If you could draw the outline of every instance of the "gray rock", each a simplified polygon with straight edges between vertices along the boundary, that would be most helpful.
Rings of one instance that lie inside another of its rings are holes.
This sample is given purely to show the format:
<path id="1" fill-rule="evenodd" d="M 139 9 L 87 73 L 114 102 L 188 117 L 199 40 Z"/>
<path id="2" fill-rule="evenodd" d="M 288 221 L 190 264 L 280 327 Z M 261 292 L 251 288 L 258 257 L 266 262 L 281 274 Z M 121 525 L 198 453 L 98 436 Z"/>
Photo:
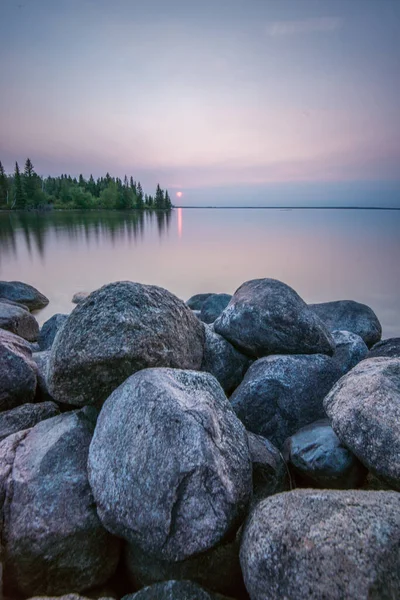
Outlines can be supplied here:
<path id="1" fill-rule="evenodd" d="M 324 397 L 340 377 L 341 372 L 336 362 L 328 356 L 317 354 L 315 355 L 278 355 L 265 357 L 253 363 L 247 372 L 242 383 L 231 396 L 231 403 L 237 415 L 249 431 L 263 436 L 280 449 L 286 439 L 300 428 L 325 416 L 323 405 Z"/>
<path id="2" fill-rule="evenodd" d="M 370 358 L 361 362 L 338 382 L 324 400 L 324 406 L 333 429 L 339 438 L 359 459 L 363 464 L 379 478 L 400 490 L 400 358 Z"/>
<path id="3" fill-rule="evenodd" d="M 219 382 L 229 396 L 241 382 L 250 364 L 250 359 L 237 350 L 223 337 L 215 333 L 211 326 L 205 325 L 205 345 L 201 370 L 211 373 Z"/>
<path id="4" fill-rule="evenodd" d="M 201 293 L 193 296 L 187 300 L 186 304 L 191 310 L 200 311 L 204 303 L 209 297 L 213 295 L 213 293 Z"/>
<path id="5" fill-rule="evenodd" d="M 86 466 L 88 449 L 95 423 L 96 411 L 92 408 L 86 408 L 80 411 L 71 412 L 43 421 L 31 429 L 9 436 L 0 443 L 0 487 L 1 521 L 3 525 L 2 541 L 4 546 L 4 576 L 6 592 L 13 597 L 17 595 L 62 595 L 73 590 L 80 592 L 94 586 L 104 584 L 113 573 L 117 565 L 119 553 L 119 542 L 104 530 L 97 516 L 92 494 L 88 483 Z"/>
<path id="6" fill-rule="evenodd" d="M 264 437 L 248 432 L 249 449 L 252 462 L 253 474 L 253 504 L 264 498 L 290 489 L 290 480 L 288 468 L 282 455 L 276 447 Z"/>
<path id="7" fill-rule="evenodd" d="M 49 349 L 53 344 L 56 335 L 59 330 L 65 323 L 69 315 L 57 313 L 44 323 L 40 331 L 38 342 L 41 351 Z"/>
<path id="8" fill-rule="evenodd" d="M 120 282 L 107 285 L 91 294 L 87 300 L 75 308 L 58 334 L 52 347 L 47 380 L 49 391 L 56 401 L 79 406 L 93 404 L 100 405 L 127 377 L 144 368 L 160 366 L 189 369 L 200 369 L 203 355 L 204 341 L 204 327 L 184 303 L 168 291 L 158 287 L 129 282 Z"/>
<path id="9" fill-rule="evenodd" d="M 146 369 L 127 379 L 107 400 L 102 409 L 90 448 L 88 467 L 90 483 L 98 506 L 98 513 L 105 527 L 114 534 L 124 538 L 137 548 L 161 560 L 181 561 L 212 548 L 238 527 L 245 515 L 251 496 L 251 465 L 245 428 L 236 417 L 219 384 L 211 374 L 170 369 Z"/>
<path id="10" fill-rule="evenodd" d="M 73 593 L 69 594 L 60 596 L 51 596 L 53 597 L 45 596 L 36 596 L 33 598 L 28 599 L 31 600 L 94 600 L 92 599 L 101 600 L 115 600 L 115 596 L 109 596 L 99 595 L 101 596 L 95 595 L 94 597 L 91 593 L 90 597 L 82 596 L 78 594 Z"/>
<path id="11" fill-rule="evenodd" d="M 39 326 L 34 316 L 24 309 L 4 302 L 0 302 L 0 328 L 15 334 L 31 342 L 38 340 L 39 330 Z"/>
<path id="12" fill-rule="evenodd" d="M 151 586 L 144 588 L 138 592 L 124 596 L 122 600 L 217 600 L 217 596 L 208 592 L 196 584 L 190 581 L 167 581 L 155 584 Z"/>
<path id="13" fill-rule="evenodd" d="M 329 489 L 350 489 L 360 487 L 366 479 L 367 471 L 354 455 L 341 443 L 331 427 L 328 419 L 323 419 L 302 428 L 292 436 L 286 440 L 283 453 L 294 474 L 297 485 Z"/>
<path id="14" fill-rule="evenodd" d="M 22 338 L 4 330 L 0 330 L 0 412 L 11 409 L 19 405 L 32 401 L 35 395 L 37 381 L 36 372 L 36 366 L 32 359 L 32 354 L 28 344 Z"/>
<path id="15" fill-rule="evenodd" d="M 21 308 L 29 312 L 29 308 L 25 305 L 18 302 L 13 301 L 3 297 L 0 297 L 0 303 L 4 303 Z"/>
<path id="16" fill-rule="evenodd" d="M 279 281 L 271 279 L 259 279 L 246 282 L 236 291 L 230 303 L 214 324 L 215 331 L 224 337 L 240 350 L 249 356 L 257 358 L 271 354 L 334 354 L 334 341 L 324 325 L 292 288 Z"/>
<path id="17" fill-rule="evenodd" d="M 81 291 L 74 294 L 71 301 L 75 304 L 80 304 L 82 303 L 89 297 L 90 293 L 90 292 Z"/>
<path id="18" fill-rule="evenodd" d="M 257 505 L 245 527 L 240 554 L 240 559 L 246 586 L 252 600 L 339 600 L 393 600 L 399 597 L 400 585 L 400 495 L 392 492 L 297 490 L 268 498 Z"/>
<path id="19" fill-rule="evenodd" d="M 368 347 L 370 347 L 381 339 L 382 331 L 381 325 L 377 317 L 371 308 L 363 304 L 350 300 L 342 300 L 315 304 L 310 304 L 309 308 L 316 313 L 325 324 L 330 331 L 341 330 L 349 331 L 358 335 L 364 340 Z"/>
<path id="20" fill-rule="evenodd" d="M 390 338 L 381 341 L 374 345 L 369 352 L 368 358 L 383 357 L 400 358 L 400 338 Z"/>
<path id="21" fill-rule="evenodd" d="M 223 311 L 228 305 L 232 297 L 231 295 L 222 293 L 223 294 L 212 294 L 206 299 L 202 305 L 200 315 L 200 319 L 204 322 L 208 324 L 212 323 L 220 316 Z"/>
<path id="22" fill-rule="evenodd" d="M 36 365 L 37 384 L 36 393 L 36 401 L 43 402 L 50 401 L 54 401 L 48 389 L 47 381 L 47 377 L 48 367 L 50 359 L 50 352 L 51 351 L 47 350 L 42 352 L 37 352 L 32 355 L 33 360 Z"/>
<path id="23" fill-rule="evenodd" d="M 333 331 L 332 336 L 336 345 L 333 357 L 340 367 L 343 375 L 350 371 L 354 366 L 367 357 L 368 353 L 368 347 L 359 335 L 346 331 Z"/>
<path id="24" fill-rule="evenodd" d="M 49 300 L 34 287 L 25 283 L 16 281 L 7 282 L 5 281 L 0 281 L 0 297 L 22 304 L 29 308 L 29 310 L 37 310 L 43 308 L 48 305 Z"/>
<path id="25" fill-rule="evenodd" d="M 35 426 L 39 422 L 58 415 L 60 411 L 56 404 L 52 402 L 45 402 L 34 404 L 28 403 L 8 411 L 0 412 L 0 441 L 12 434 Z"/>

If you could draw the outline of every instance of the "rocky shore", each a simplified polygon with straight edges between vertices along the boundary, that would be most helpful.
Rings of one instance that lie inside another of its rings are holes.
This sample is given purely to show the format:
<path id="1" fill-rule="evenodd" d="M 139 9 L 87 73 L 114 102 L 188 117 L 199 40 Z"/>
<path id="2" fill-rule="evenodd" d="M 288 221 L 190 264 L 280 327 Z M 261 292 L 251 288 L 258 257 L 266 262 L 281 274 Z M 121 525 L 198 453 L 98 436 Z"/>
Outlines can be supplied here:
<path id="1" fill-rule="evenodd" d="M 381 324 L 370 307 L 349 300 L 307 305 L 291 287 L 270 278 L 245 282 L 233 295 L 201 293 L 184 302 L 163 288 L 131 282 L 111 283 L 89 294 L 75 294 L 76 306 L 70 315 L 55 315 L 40 328 L 32 312 L 47 305 L 49 300 L 33 287 L 20 282 L 0 282 L 0 596 L 7 600 L 44 599 L 163 600 L 307 600 L 394 600 L 400 598 L 400 339 L 381 340 Z"/>

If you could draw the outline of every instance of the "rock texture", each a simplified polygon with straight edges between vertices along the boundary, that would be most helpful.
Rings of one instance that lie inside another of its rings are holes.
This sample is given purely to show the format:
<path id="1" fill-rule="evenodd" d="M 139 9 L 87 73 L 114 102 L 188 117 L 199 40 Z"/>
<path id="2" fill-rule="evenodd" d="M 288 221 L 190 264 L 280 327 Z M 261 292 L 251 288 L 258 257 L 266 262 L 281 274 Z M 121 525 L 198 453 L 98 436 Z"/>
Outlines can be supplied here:
<path id="1" fill-rule="evenodd" d="M 356 334 L 346 331 L 333 331 L 332 334 L 335 344 L 335 351 L 333 357 L 335 359 L 339 366 L 343 375 L 349 371 L 368 355 L 368 348 L 362 338 Z"/>
<path id="2" fill-rule="evenodd" d="M 0 303 L 4 303 L 21 308 L 29 312 L 29 308 L 25 305 L 15 301 L 7 299 L 3 297 L 0 297 Z"/>
<path id="3" fill-rule="evenodd" d="M 262 499 L 267 497 L 290 489 L 290 480 L 288 468 L 282 455 L 276 447 L 268 440 L 261 436 L 248 432 L 248 437 L 250 453 L 253 469 L 253 503 L 257 502 Z"/>
<path id="4" fill-rule="evenodd" d="M 14 281 L 8 282 L 4 281 L 0 281 L 0 297 L 24 305 L 30 309 L 28 310 L 37 310 L 43 308 L 48 305 L 49 300 L 34 287 L 22 282 Z"/>
<path id="5" fill-rule="evenodd" d="M 268 498 L 257 505 L 246 526 L 243 536 L 240 557 L 245 583 L 252 600 L 339 600 L 393 600 L 399 596 L 400 584 L 400 495 L 393 492 L 333 491 L 298 490 Z"/>
<path id="6" fill-rule="evenodd" d="M 74 294 L 71 301 L 75 304 L 80 304 L 86 300 L 89 297 L 90 293 L 90 292 L 81 291 Z"/>
<path id="7" fill-rule="evenodd" d="M 57 313 L 44 323 L 40 331 L 38 341 L 41 352 L 42 351 L 49 349 L 53 344 L 56 335 L 59 330 L 65 323 L 69 315 Z"/>
<path id="8" fill-rule="evenodd" d="M 118 385 L 135 372 L 144 368 L 160 366 L 189 369 L 200 369 L 203 356 L 204 340 L 204 327 L 185 304 L 165 289 L 131 282 L 119 282 L 107 285 L 91 294 L 86 301 L 76 307 L 59 333 L 52 348 L 47 380 L 50 393 L 57 401 L 78 406 L 102 403 Z"/>
<path id="9" fill-rule="evenodd" d="M 208 297 L 204 302 L 201 307 L 200 312 L 200 319 L 204 322 L 209 324 L 213 323 L 226 307 L 229 303 L 232 297 L 230 294 L 213 294 Z"/>
<path id="10" fill-rule="evenodd" d="M 400 338 L 391 338 L 389 339 L 383 340 L 374 345 L 369 352 L 368 358 L 385 357 L 396 358 L 400 358 Z"/>
<path id="11" fill-rule="evenodd" d="M 204 303 L 209 297 L 213 295 L 213 293 L 201 293 L 193 296 L 187 300 L 186 304 L 191 310 L 200 311 Z"/>
<path id="12" fill-rule="evenodd" d="M 379 478 L 385 481 L 395 488 L 400 490 L 400 358 L 372 358 L 363 361 L 339 381 L 324 400 L 325 409 L 335 432 L 341 441 L 358 457 L 361 462 Z"/>
<path id="13" fill-rule="evenodd" d="M 212 327 L 205 325 L 205 345 L 201 370 L 211 373 L 219 382 L 229 396 L 241 382 L 250 364 L 250 359 L 237 350 L 223 337 L 215 333 Z"/>
<path id="14" fill-rule="evenodd" d="M 136 547 L 162 560 L 181 561 L 212 548 L 238 527 L 245 515 L 251 496 L 251 467 L 246 432 L 232 410 L 218 382 L 210 374 L 169 369 L 148 369 L 135 374 L 123 383 L 108 399 L 102 409 L 90 448 L 88 465 L 90 482 L 97 504 L 99 516 L 108 530 L 127 540 Z"/>
<path id="15" fill-rule="evenodd" d="M 330 489 L 350 489 L 360 487 L 366 479 L 367 471 L 354 455 L 343 445 L 332 429 L 328 419 L 324 419 L 302 428 L 287 440 L 284 445 L 284 456 L 294 474 L 297 485 Z"/>
<path id="16" fill-rule="evenodd" d="M 298 355 L 292 356 L 280 355 L 265 357 L 253 363 L 247 372 L 243 381 L 231 397 L 231 403 L 237 415 L 248 430 L 265 437 L 280 449 L 286 438 L 295 433 L 299 428 L 325 416 L 323 405 L 324 397 L 340 377 L 341 372 L 335 361 L 326 355 L 317 355 Z"/>
<path id="17" fill-rule="evenodd" d="M 381 339 L 382 331 L 381 325 L 377 317 L 371 308 L 363 304 L 350 300 L 341 300 L 329 302 L 309 305 L 310 309 L 316 313 L 325 324 L 330 331 L 341 330 L 349 331 L 358 335 L 364 340 L 369 348 Z"/>
<path id="18" fill-rule="evenodd" d="M 68 593 L 72 590 L 79 592 L 97 585 L 103 585 L 116 569 L 119 552 L 119 542 L 104 530 L 97 516 L 92 494 L 88 483 L 86 466 L 88 450 L 96 418 L 96 411 L 92 408 L 86 408 L 81 411 L 66 413 L 41 422 L 33 428 L 7 437 L 0 445 L 0 495 L 1 521 L 3 525 L 2 540 L 4 548 L 4 569 L 5 591 L 9 596 L 58 595 Z"/>
<path id="19" fill-rule="evenodd" d="M 29 313 L 28 311 L 23 308 L 0 301 L 0 328 L 11 332 L 31 342 L 37 341 L 39 334 L 39 326 L 34 316 Z"/>
<path id="20" fill-rule="evenodd" d="M 271 354 L 312 354 L 316 353 L 333 354 L 334 348 L 334 343 L 327 329 L 314 312 L 310 311 L 306 304 L 294 290 L 282 282 L 271 279 L 259 279 L 246 282 L 236 291 L 228 306 L 214 324 L 215 331 L 227 339 L 240 350 L 249 356 L 257 358 Z"/>
<path id="21" fill-rule="evenodd" d="M 8 436 L 23 430 L 33 427 L 39 422 L 58 415 L 60 411 L 57 405 L 52 402 L 45 402 L 34 404 L 28 403 L 8 411 L 0 412 L 0 441 L 1 441 Z"/>
<path id="22" fill-rule="evenodd" d="M 19 405 L 32 401 L 35 395 L 37 381 L 35 364 L 32 359 L 32 353 L 27 343 L 21 338 L 9 332 L 0 329 L 0 412 L 11 409 Z"/>
<path id="23" fill-rule="evenodd" d="M 36 365 L 37 385 L 36 392 L 36 396 L 35 400 L 41 402 L 50 401 L 54 401 L 48 389 L 47 380 L 48 365 L 50 360 L 50 350 L 40 352 L 36 352 L 31 356 Z"/>
<path id="24" fill-rule="evenodd" d="M 122 600 L 218 600 L 217 596 L 210 593 L 191 581 L 166 581 L 145 588 L 134 594 L 125 595 Z"/>

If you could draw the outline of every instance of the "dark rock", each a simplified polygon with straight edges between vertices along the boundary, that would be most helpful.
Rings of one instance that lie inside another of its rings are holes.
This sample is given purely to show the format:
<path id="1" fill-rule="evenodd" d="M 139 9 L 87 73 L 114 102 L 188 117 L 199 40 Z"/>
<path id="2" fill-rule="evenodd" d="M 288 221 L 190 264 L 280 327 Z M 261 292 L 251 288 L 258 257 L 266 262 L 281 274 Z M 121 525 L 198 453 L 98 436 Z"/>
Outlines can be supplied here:
<path id="1" fill-rule="evenodd" d="M 205 325 L 205 343 L 203 359 L 201 370 L 211 373 L 219 382 L 229 396 L 241 382 L 250 364 L 250 359 L 237 350 L 223 337 L 215 333 L 211 326 Z"/>
<path id="2" fill-rule="evenodd" d="M 0 328 L 19 336 L 31 342 L 38 340 L 39 330 L 39 326 L 34 316 L 24 309 L 7 303 L 0 302 Z"/>
<path id="3" fill-rule="evenodd" d="M 90 292 L 81 291 L 74 294 L 71 301 L 75 304 L 80 304 L 82 303 L 89 297 L 90 293 Z"/>
<path id="4" fill-rule="evenodd" d="M 242 383 L 231 396 L 231 403 L 237 415 L 248 430 L 265 437 L 279 449 L 287 438 L 305 425 L 324 417 L 323 399 L 342 374 L 334 359 L 317 353 L 316 355 L 280 355 L 265 357 L 253 363 L 247 372 Z"/>
<path id="5" fill-rule="evenodd" d="M 257 358 L 270 354 L 312 354 L 316 353 L 333 354 L 334 350 L 334 343 L 331 336 L 319 318 L 312 312 L 294 290 L 282 282 L 271 279 L 260 279 L 246 282 L 236 291 L 230 303 L 214 324 L 215 331 L 227 339 L 240 350 L 249 356 Z"/>
<path id="6" fill-rule="evenodd" d="M 112 596 L 97 595 L 90 594 L 90 597 L 82 596 L 78 594 L 72 593 L 73 594 L 68 594 L 60 596 L 55 597 L 55 596 L 50 597 L 48 596 L 36 596 L 33 598 L 28 599 L 30 600 L 115 600 L 116 597 L 114 595 Z"/>
<path id="7" fill-rule="evenodd" d="M 33 428 L 8 437 L 0 443 L 0 481 L 3 531 L 5 591 L 11 596 L 22 595 L 62 595 L 73 590 L 80 592 L 106 582 L 116 568 L 119 552 L 119 542 L 104 530 L 97 516 L 92 494 L 88 483 L 86 466 L 88 449 L 95 423 L 96 411 L 92 407 L 46 419 Z"/>
<path id="8" fill-rule="evenodd" d="M 37 310 L 43 308 L 48 305 L 49 300 L 35 288 L 25 283 L 14 281 L 10 282 L 0 281 L 0 297 L 22 304 L 29 308 L 29 310 Z"/>
<path id="9" fill-rule="evenodd" d="M 49 349 L 52 345 L 54 341 L 56 335 L 59 330 L 64 324 L 68 318 L 68 315 L 64 314 L 57 313 L 44 323 L 40 331 L 39 338 L 38 340 L 40 349 L 42 351 Z"/>
<path id="10" fill-rule="evenodd" d="M 37 352 L 32 355 L 33 360 L 36 365 L 37 384 L 36 395 L 36 401 L 42 402 L 49 401 L 54 401 L 48 389 L 47 382 L 47 378 L 48 366 L 50 359 L 50 350 L 41 352 Z"/>
<path id="11" fill-rule="evenodd" d="M 336 345 L 335 352 L 333 357 L 340 367 L 342 375 L 346 374 L 349 371 L 362 360 L 364 360 L 368 354 L 368 348 L 362 338 L 356 334 L 346 331 L 333 331 L 332 336 Z"/>
<path id="12" fill-rule="evenodd" d="M 129 282 L 119 282 L 107 285 L 91 294 L 87 300 L 75 308 L 56 338 L 52 348 L 47 380 L 49 391 L 56 401 L 80 406 L 91 404 L 100 405 L 124 380 L 135 372 L 144 368 L 160 366 L 189 369 L 200 369 L 203 356 L 204 340 L 204 327 L 185 304 L 169 292 L 161 288 Z"/>
<path id="13" fill-rule="evenodd" d="M 342 300 L 316 304 L 310 304 L 309 308 L 316 313 L 325 324 L 329 331 L 342 330 L 348 331 L 359 335 L 365 342 L 368 348 L 380 340 L 382 333 L 381 325 L 377 317 L 371 308 L 363 304 L 349 300 Z"/>
<path id="14" fill-rule="evenodd" d="M 0 441 L 12 434 L 32 427 L 42 421 L 55 416 L 59 414 L 59 408 L 52 402 L 43 402 L 45 403 L 29 404 L 31 403 L 25 404 L 11 410 L 0 413 Z"/>
<path id="15" fill-rule="evenodd" d="M 294 473 L 297 484 L 309 487 L 332 489 L 350 489 L 360 487 L 366 479 L 367 471 L 354 455 L 341 443 L 331 427 L 328 418 L 311 424 L 302 428 L 292 436 L 286 440 L 283 454 Z"/>
<path id="16" fill-rule="evenodd" d="M 257 505 L 246 525 L 242 540 L 240 559 L 246 587 L 252 600 L 322 600 L 388 600 L 398 598 L 400 587 L 400 495 L 392 492 L 339 491 L 298 490 L 266 498 Z"/>
<path id="17" fill-rule="evenodd" d="M 18 302 L 13 301 L 6 298 L 0 297 L 0 303 L 4 303 L 9 304 L 9 305 L 18 307 L 25 310 L 29 312 L 29 308 L 25 305 Z"/>
<path id="18" fill-rule="evenodd" d="M 338 382 L 324 400 L 324 406 L 333 429 L 339 438 L 359 459 L 363 464 L 379 478 L 385 481 L 396 489 L 400 490 L 400 358 L 370 358 L 361 362 Z"/>
<path id="19" fill-rule="evenodd" d="M 215 295 L 212 293 L 200 293 L 202 294 L 197 294 L 188 299 L 186 303 L 191 310 L 197 311 L 201 311 L 201 309 L 204 303 L 210 296 Z"/>
<path id="20" fill-rule="evenodd" d="M 202 305 L 201 309 L 200 318 L 203 322 L 208 324 L 212 323 L 220 316 L 223 311 L 227 306 L 231 300 L 232 296 L 228 294 L 212 294 L 206 299 Z"/>
<path id="21" fill-rule="evenodd" d="M 253 502 L 255 503 L 264 498 L 290 489 L 290 480 L 288 468 L 282 455 L 276 447 L 264 437 L 248 432 L 249 447 L 253 470 Z"/>
<path id="22" fill-rule="evenodd" d="M 235 415 L 218 382 L 210 374 L 172 369 L 146 369 L 127 379 L 108 399 L 102 409 L 90 448 L 88 466 L 90 483 L 98 506 L 98 513 L 105 527 L 113 533 L 127 540 L 135 547 L 161 560 L 181 561 L 214 547 L 238 527 L 245 515 L 251 496 L 251 466 L 246 431 Z"/>
<path id="23" fill-rule="evenodd" d="M 400 338 L 389 338 L 381 341 L 374 345 L 369 352 L 368 358 L 383 357 L 400 358 Z"/>
<path id="24" fill-rule="evenodd" d="M 196 584 L 190 581 L 167 581 L 155 584 L 151 586 L 144 588 L 138 592 L 124 596 L 122 600 L 218 600 L 218 597 L 208 592 Z"/>
<path id="25" fill-rule="evenodd" d="M 4 330 L 0 330 L 0 412 L 11 409 L 19 405 L 32 401 L 35 395 L 37 381 L 36 372 L 36 366 L 32 359 L 32 354 L 28 344 L 22 338 Z"/>

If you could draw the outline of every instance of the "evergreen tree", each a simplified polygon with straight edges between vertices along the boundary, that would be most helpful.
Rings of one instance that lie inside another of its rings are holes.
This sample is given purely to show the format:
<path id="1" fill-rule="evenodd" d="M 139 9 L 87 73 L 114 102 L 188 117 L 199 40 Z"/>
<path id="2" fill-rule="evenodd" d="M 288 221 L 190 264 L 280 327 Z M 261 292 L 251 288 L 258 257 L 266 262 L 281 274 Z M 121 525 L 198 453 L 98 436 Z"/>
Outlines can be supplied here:
<path id="1" fill-rule="evenodd" d="M 15 209 L 25 209 L 27 205 L 22 183 L 22 180 L 18 163 L 17 161 L 15 165 L 14 180 L 14 201 L 13 205 Z"/>
<path id="2" fill-rule="evenodd" d="M 0 160 L 0 207 L 4 208 L 7 204 L 8 192 L 8 180 L 6 175 L 5 174 L 4 168 Z"/>
<path id="3" fill-rule="evenodd" d="M 84 179 L 82 174 L 80 174 L 79 177 L 79 181 L 78 183 L 79 187 L 84 188 L 86 187 L 86 183 Z"/>
<path id="4" fill-rule="evenodd" d="M 144 205 L 144 196 L 142 187 L 139 180 L 139 182 L 137 184 L 136 203 L 136 207 L 139 209 L 143 209 Z"/>
<path id="5" fill-rule="evenodd" d="M 38 189 L 40 184 L 38 180 L 39 179 L 34 171 L 33 165 L 30 159 L 27 158 L 24 169 L 23 182 L 23 189 L 25 196 L 27 204 L 31 205 L 35 205 L 35 194 Z"/>
<path id="6" fill-rule="evenodd" d="M 172 203 L 169 195 L 168 190 L 166 190 L 165 195 L 165 208 L 169 210 L 172 208 Z"/>
<path id="7" fill-rule="evenodd" d="M 164 194 L 158 183 L 157 187 L 155 199 L 155 208 L 158 209 L 164 209 L 165 207 L 165 203 Z"/>

